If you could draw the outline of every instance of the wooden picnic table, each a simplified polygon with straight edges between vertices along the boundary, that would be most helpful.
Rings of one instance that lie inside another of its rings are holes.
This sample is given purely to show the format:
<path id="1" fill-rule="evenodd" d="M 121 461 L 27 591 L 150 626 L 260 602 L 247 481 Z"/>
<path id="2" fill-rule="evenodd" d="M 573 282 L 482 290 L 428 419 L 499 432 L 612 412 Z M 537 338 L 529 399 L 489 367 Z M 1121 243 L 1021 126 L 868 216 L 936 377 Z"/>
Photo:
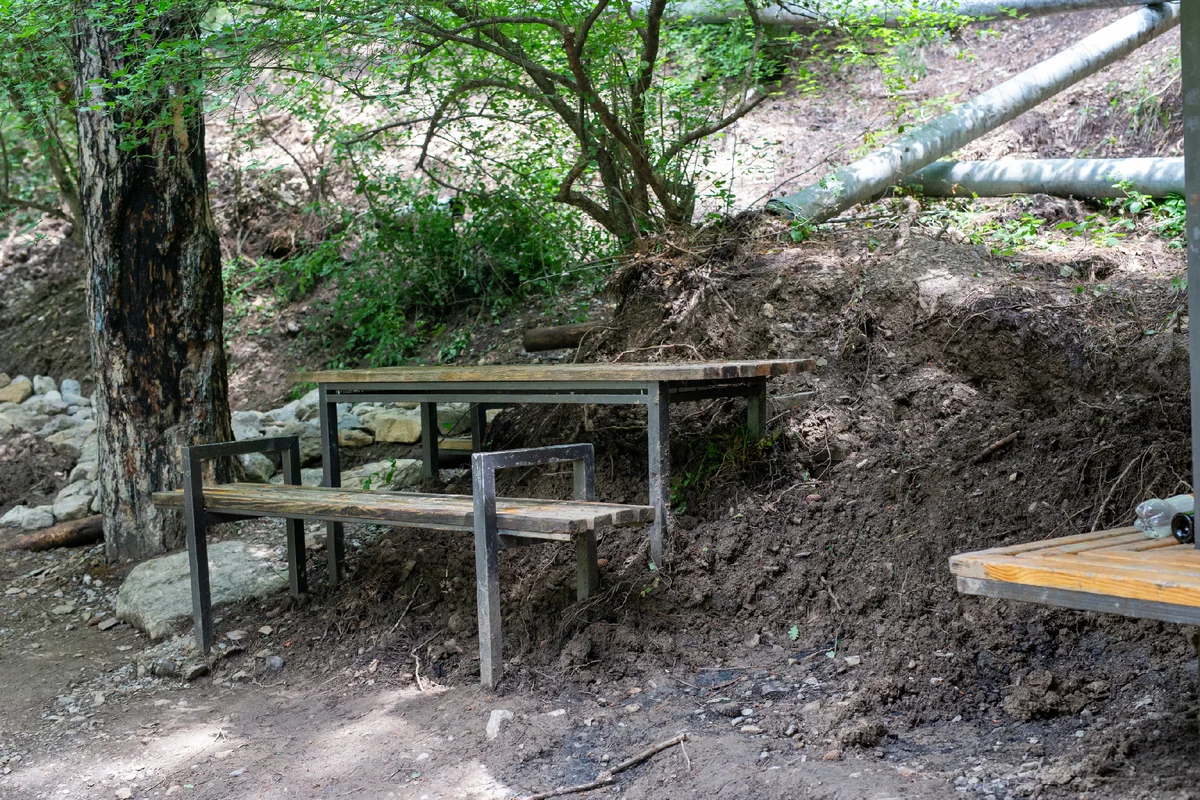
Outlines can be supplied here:
<path id="1" fill-rule="evenodd" d="M 669 402 L 743 396 L 748 398 L 748 427 L 752 436 L 762 436 L 767 419 L 767 383 L 770 378 L 815 370 L 815 359 L 643 364 L 597 363 L 562 365 L 512 365 L 417 367 L 320 371 L 291 375 L 296 382 L 316 382 L 319 390 L 319 406 L 325 487 L 340 487 L 341 479 L 337 432 L 337 404 L 344 402 L 419 402 L 422 419 L 422 456 L 426 476 L 436 475 L 439 468 L 437 403 L 470 402 L 473 450 L 482 452 L 487 409 L 523 403 L 581 403 L 646 405 L 648 415 L 649 503 L 656 511 L 651 537 L 651 561 L 660 566 L 669 494 Z M 331 530 L 330 542 L 341 541 L 342 537 Z"/>

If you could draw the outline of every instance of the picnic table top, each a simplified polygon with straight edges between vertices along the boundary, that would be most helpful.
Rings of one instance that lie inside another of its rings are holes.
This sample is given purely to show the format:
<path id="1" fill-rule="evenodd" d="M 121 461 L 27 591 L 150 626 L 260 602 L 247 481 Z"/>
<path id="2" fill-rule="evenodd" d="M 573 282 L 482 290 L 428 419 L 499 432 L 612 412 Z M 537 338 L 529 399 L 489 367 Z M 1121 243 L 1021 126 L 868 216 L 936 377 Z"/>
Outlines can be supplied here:
<path id="1" fill-rule="evenodd" d="M 402 367 L 343 370 L 326 370 L 293 374 L 288 377 L 295 382 L 338 383 L 492 382 L 691 381 L 725 380 L 790 375 L 816 370 L 816 361 L 812 358 L 802 359 L 667 363 L 584 363 L 561 365 L 493 365 L 471 366 Z"/>

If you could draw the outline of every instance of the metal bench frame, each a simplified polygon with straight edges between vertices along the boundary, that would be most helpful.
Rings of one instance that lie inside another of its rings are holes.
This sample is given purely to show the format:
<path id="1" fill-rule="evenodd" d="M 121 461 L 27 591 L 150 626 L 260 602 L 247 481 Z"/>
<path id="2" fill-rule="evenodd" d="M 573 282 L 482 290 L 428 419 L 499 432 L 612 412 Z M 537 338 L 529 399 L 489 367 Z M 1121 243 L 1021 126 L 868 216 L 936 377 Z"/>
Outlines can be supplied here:
<path id="1" fill-rule="evenodd" d="M 576 501 L 595 501 L 594 451 L 591 444 L 573 444 L 472 454 L 471 458 L 474 508 L 473 519 L 480 650 L 481 682 L 486 689 L 494 689 L 503 673 L 498 552 L 508 544 L 534 544 L 543 541 L 500 536 L 496 513 L 495 475 L 498 470 L 570 462 L 573 466 L 573 494 Z M 291 436 L 182 447 L 184 496 L 195 635 L 202 652 L 210 652 L 214 640 L 207 549 L 207 526 L 257 517 L 261 515 L 219 513 L 205 509 L 203 478 L 203 461 L 255 453 L 282 452 L 284 484 L 300 485 L 299 437 Z M 303 520 L 272 512 L 269 516 L 283 516 L 286 524 L 289 588 L 293 597 L 307 593 L 306 559 Z M 583 600 L 599 589 L 596 531 L 589 530 L 576 536 L 577 598 Z M 327 543 L 331 584 L 338 583 L 344 557 L 342 540 L 331 538 Z"/>

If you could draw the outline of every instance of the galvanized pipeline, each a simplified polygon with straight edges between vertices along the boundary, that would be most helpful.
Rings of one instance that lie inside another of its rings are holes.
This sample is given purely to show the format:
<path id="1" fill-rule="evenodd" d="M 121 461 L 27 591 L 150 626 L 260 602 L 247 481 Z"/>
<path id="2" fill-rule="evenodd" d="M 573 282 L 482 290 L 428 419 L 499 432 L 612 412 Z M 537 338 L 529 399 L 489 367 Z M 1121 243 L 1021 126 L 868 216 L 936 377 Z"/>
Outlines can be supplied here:
<path id="1" fill-rule="evenodd" d="M 1082 39 L 1079 43 L 954 109 L 870 155 L 838 169 L 797 193 L 768 202 L 766 209 L 809 222 L 822 222 L 858 203 L 865 202 L 915 172 L 1007 122 L 1069 86 L 1089 76 L 1178 25 L 1180 14 L 1178 2 L 1145 7 Z"/>

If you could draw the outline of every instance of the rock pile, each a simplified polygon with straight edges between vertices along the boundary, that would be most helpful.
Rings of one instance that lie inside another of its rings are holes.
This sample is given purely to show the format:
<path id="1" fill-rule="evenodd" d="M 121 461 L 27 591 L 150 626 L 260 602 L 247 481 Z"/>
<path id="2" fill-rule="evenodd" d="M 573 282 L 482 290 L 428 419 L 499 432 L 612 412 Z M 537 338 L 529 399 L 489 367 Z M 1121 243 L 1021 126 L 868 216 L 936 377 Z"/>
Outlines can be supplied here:
<path id="1" fill-rule="evenodd" d="M 11 433 L 31 433 L 75 457 L 78 464 L 69 473 L 69 482 L 51 504 L 33 507 L 16 506 L 0 518 L 0 526 L 35 530 L 100 512 L 97 483 L 98 445 L 92 399 L 83 395 L 78 381 L 65 378 L 59 383 L 49 376 L 11 378 L 0 372 L 0 438 Z M 303 484 L 317 486 L 322 480 L 318 390 L 313 390 L 298 399 L 268 411 L 243 410 L 232 412 L 232 426 L 236 441 L 295 434 L 300 439 Z M 343 403 L 338 406 L 338 439 L 341 448 L 358 448 L 377 443 L 416 444 L 421 440 L 421 415 L 416 403 Z M 342 473 L 343 486 L 376 490 L 397 490 L 415 487 L 421 480 L 421 463 L 414 459 L 392 459 L 368 463 Z M 469 404 L 462 403 L 438 404 L 438 420 L 441 436 L 455 436 L 470 433 Z M 281 483 L 283 479 L 276 459 L 256 452 L 240 457 L 247 481 Z M 498 411 L 489 411 L 489 420 Z"/>
<path id="2" fill-rule="evenodd" d="M 53 503 L 36 507 L 16 506 L 0 517 L 0 525 L 28 530 L 36 530 L 61 522 L 78 519 L 99 511 L 97 479 L 98 445 L 91 397 L 83 396 L 79 381 L 67 378 L 58 383 L 49 376 L 36 376 L 31 379 L 23 375 L 12 378 L 0 372 L 0 436 L 13 433 L 30 433 L 71 454 L 78 462 L 68 475 L 68 485 L 58 494 Z"/>

